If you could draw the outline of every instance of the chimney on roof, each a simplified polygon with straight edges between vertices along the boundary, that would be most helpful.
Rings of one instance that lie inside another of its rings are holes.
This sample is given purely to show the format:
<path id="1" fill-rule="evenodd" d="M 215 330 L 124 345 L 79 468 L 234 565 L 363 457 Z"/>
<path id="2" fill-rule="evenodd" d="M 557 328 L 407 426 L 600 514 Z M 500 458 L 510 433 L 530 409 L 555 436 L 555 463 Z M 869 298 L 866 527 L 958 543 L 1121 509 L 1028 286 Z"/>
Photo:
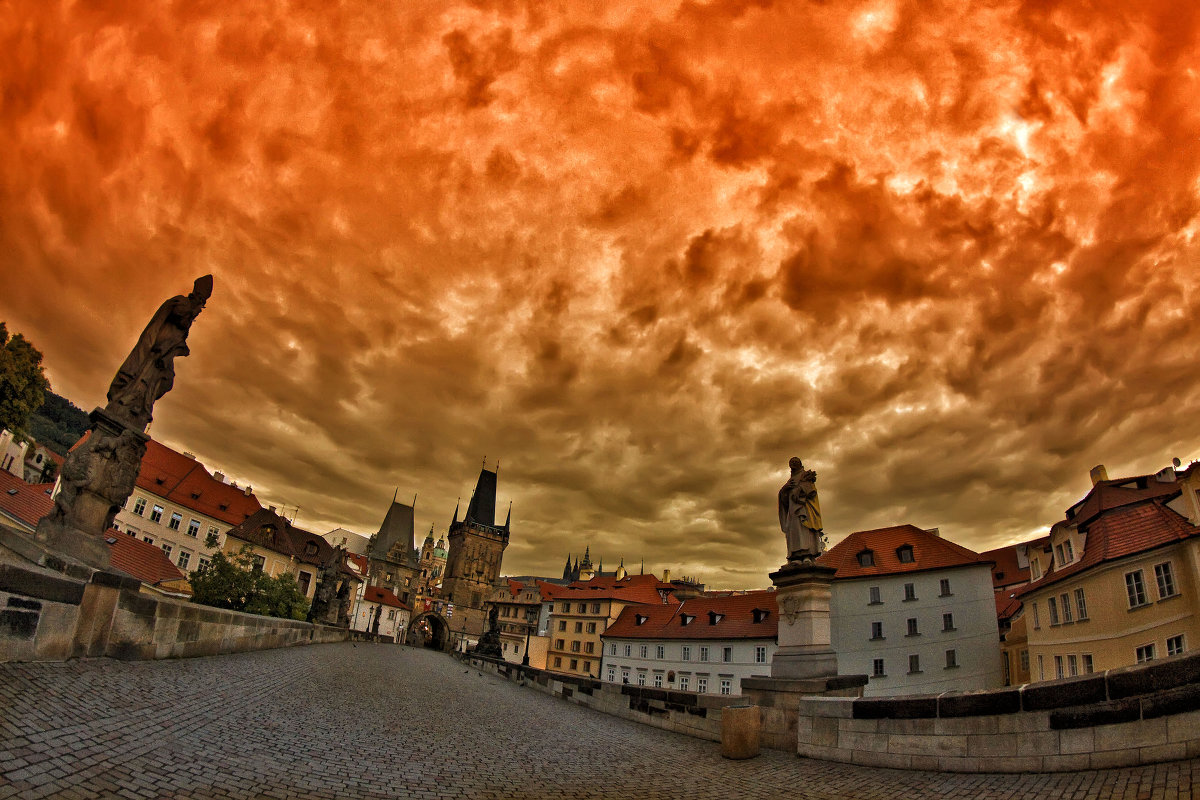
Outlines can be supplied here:
<path id="1" fill-rule="evenodd" d="M 268 509 L 271 513 L 275 513 L 276 511 L 276 506 L 272 505 L 268 505 Z"/>
<path id="2" fill-rule="evenodd" d="M 1172 483 L 1176 482 L 1177 476 L 1174 466 L 1168 466 L 1161 470 L 1155 474 L 1155 480 L 1160 483 Z"/>
<path id="3" fill-rule="evenodd" d="M 212 474 L 214 479 L 219 482 L 224 483 L 227 477 L 221 472 L 216 472 Z"/>
<path id="4" fill-rule="evenodd" d="M 252 486 L 248 484 L 247 485 L 244 490 L 244 494 L 248 497 L 251 496 L 252 492 Z"/>
<path id="5" fill-rule="evenodd" d="M 934 528 L 925 529 L 924 532 L 933 536 L 940 538 L 940 527 L 932 527 Z"/>
<path id="6" fill-rule="evenodd" d="M 1104 465 L 1100 464 L 1092 467 L 1089 473 L 1092 484 L 1094 487 L 1100 482 L 1109 480 L 1106 469 Z"/>
<path id="7" fill-rule="evenodd" d="M 670 583 L 671 578 L 670 577 L 670 569 L 664 569 L 664 573 L 663 582 L 666 583 Z"/>

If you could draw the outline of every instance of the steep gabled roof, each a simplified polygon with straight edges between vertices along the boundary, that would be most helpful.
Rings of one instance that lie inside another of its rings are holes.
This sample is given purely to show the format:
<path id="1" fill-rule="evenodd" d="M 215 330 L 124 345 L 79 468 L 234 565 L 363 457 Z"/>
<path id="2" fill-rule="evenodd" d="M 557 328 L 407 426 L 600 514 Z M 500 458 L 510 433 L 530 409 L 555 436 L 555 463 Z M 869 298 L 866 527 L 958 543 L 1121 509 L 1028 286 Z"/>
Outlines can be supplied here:
<path id="1" fill-rule="evenodd" d="M 31 530 L 35 529 L 39 520 L 53 510 L 54 504 L 48 492 L 53 490 L 54 483 L 38 484 L 30 484 L 4 470 L 0 470 L 0 520 L 7 520 L 16 525 Z"/>
<path id="2" fill-rule="evenodd" d="M 336 556 L 337 551 L 323 537 L 295 526 L 285 518 L 268 509 L 260 509 L 257 513 L 230 529 L 226 536 L 269 549 L 288 557 L 293 557 L 301 562 L 319 567 L 330 563 Z M 343 562 L 342 569 L 349 574 L 354 574 L 346 570 Z"/>
<path id="3" fill-rule="evenodd" d="M 1191 525 L 1183 516 L 1166 506 L 1166 497 L 1161 495 L 1150 499 L 1110 509 L 1091 521 L 1085 529 L 1087 536 L 1083 554 L 1075 561 L 1062 567 L 1054 567 L 1039 580 L 1018 589 L 1015 594 L 1020 597 L 1073 576 L 1102 563 L 1135 555 L 1200 535 L 1200 528 Z"/>
<path id="4" fill-rule="evenodd" d="M 495 518 L 495 513 L 497 489 L 497 473 L 483 467 L 477 480 L 476 488 L 471 497 L 465 518 L 466 522 L 496 527 Z"/>
<path id="5" fill-rule="evenodd" d="M 399 544 L 405 549 L 404 563 L 414 563 L 419 560 L 419 553 L 415 544 L 415 510 L 413 506 L 393 500 L 378 531 L 375 544 L 371 552 L 372 558 L 383 559 Z"/>
<path id="6" fill-rule="evenodd" d="M 1092 520 L 1112 509 L 1149 499 L 1177 494 L 1182 486 L 1175 480 L 1173 472 L 1168 470 L 1169 480 L 1161 480 L 1153 475 L 1144 475 L 1096 482 L 1083 499 L 1066 510 L 1066 519 L 1075 525 L 1085 526 Z"/>
<path id="7" fill-rule="evenodd" d="M 694 597 L 678 604 L 660 605 L 637 605 L 626 607 L 602 636 L 605 638 L 697 640 L 732 639 L 776 639 L 778 627 L 778 614 L 776 593 L 772 591 L 755 591 L 742 594 Z"/>
<path id="8" fill-rule="evenodd" d="M 837 569 L 834 579 L 841 579 L 911 573 L 930 570 L 990 564 L 982 555 L 941 537 L 910 524 L 852 533 L 817 559 L 817 563 Z M 912 546 L 913 558 L 912 562 L 901 562 L 898 551 L 905 545 Z M 873 553 L 874 566 L 863 566 L 859 561 L 858 555 L 867 549 Z"/>
<path id="9" fill-rule="evenodd" d="M 113 529 L 108 531 L 106 541 L 110 547 L 110 561 L 112 566 L 127 573 L 144 583 L 153 586 L 172 581 L 183 581 L 187 576 L 174 564 L 160 547 L 142 541 L 138 538 Z"/>

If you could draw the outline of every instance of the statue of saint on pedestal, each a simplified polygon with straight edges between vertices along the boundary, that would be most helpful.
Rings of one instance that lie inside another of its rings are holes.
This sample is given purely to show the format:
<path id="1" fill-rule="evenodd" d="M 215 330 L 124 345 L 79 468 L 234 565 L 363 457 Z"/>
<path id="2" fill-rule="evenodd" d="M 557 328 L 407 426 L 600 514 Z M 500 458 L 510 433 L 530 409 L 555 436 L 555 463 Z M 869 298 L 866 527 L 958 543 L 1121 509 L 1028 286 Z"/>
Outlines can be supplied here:
<path id="1" fill-rule="evenodd" d="M 789 479 L 780 489 L 778 495 L 778 509 L 781 529 L 786 537 L 789 561 L 810 561 L 824 551 L 824 543 L 821 514 L 815 482 L 817 477 L 815 471 L 805 469 L 800 458 L 794 456 L 789 463 L 791 474 Z"/>
<path id="2" fill-rule="evenodd" d="M 191 325 L 203 309 L 212 292 L 214 280 L 210 274 L 196 280 L 191 294 L 175 296 L 163 303 L 143 331 L 134 347 L 119 369 L 108 390 L 106 413 L 138 430 L 144 430 L 151 420 L 153 404 L 172 388 L 174 379 L 174 358 L 190 354 L 186 342 Z"/>

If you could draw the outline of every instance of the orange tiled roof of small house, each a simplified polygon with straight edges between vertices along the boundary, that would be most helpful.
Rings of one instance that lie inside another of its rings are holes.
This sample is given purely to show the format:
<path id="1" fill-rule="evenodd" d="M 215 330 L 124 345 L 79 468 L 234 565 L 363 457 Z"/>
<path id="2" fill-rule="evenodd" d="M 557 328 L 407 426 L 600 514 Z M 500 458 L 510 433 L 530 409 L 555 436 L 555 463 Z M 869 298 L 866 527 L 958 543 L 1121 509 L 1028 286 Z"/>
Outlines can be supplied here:
<path id="1" fill-rule="evenodd" d="M 719 639 L 776 638 L 778 627 L 778 611 L 775 591 L 764 590 L 744 593 L 694 597 L 677 604 L 659 605 L 637 605 L 626 607 L 604 634 L 605 638 L 659 639 Z"/>
<path id="2" fill-rule="evenodd" d="M 852 533 L 817 559 L 817 563 L 836 569 L 835 579 L 839 579 L 899 574 L 992 563 L 982 555 L 935 534 L 910 524 Z M 901 560 L 901 551 L 907 547 L 911 548 L 912 561 Z M 867 550 L 871 553 L 871 559 L 859 558 Z"/>
<path id="3" fill-rule="evenodd" d="M 106 540 L 110 547 L 110 558 L 112 566 L 127 573 L 142 582 L 151 586 L 159 586 L 166 583 L 186 581 L 186 576 L 170 559 L 160 547 L 140 540 L 136 537 L 111 528 L 107 533 Z"/>
<path id="4" fill-rule="evenodd" d="M 408 606 L 401 601 L 394 593 L 385 587 L 368 586 L 364 588 L 363 600 L 366 602 L 378 603 L 386 606 L 408 610 L 410 610 Z"/>
<path id="5" fill-rule="evenodd" d="M 48 492 L 53 489 L 54 483 L 38 484 L 30 484 L 6 471 L 0 470 L 0 520 L 7 519 L 18 526 L 32 530 L 36 528 L 38 521 L 53 510 L 54 503 Z"/>

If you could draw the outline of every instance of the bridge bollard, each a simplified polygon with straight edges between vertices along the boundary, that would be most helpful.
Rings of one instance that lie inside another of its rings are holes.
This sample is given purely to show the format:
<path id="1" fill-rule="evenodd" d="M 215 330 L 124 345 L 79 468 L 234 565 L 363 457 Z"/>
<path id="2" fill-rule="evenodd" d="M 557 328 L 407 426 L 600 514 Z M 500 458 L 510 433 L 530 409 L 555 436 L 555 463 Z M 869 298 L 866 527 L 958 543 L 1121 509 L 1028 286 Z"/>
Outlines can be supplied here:
<path id="1" fill-rule="evenodd" d="M 722 709 L 721 716 L 721 755 L 726 758 L 735 759 L 748 759 L 758 756 L 760 751 L 761 717 L 760 707 L 753 705 L 745 706 L 729 706 Z"/>

